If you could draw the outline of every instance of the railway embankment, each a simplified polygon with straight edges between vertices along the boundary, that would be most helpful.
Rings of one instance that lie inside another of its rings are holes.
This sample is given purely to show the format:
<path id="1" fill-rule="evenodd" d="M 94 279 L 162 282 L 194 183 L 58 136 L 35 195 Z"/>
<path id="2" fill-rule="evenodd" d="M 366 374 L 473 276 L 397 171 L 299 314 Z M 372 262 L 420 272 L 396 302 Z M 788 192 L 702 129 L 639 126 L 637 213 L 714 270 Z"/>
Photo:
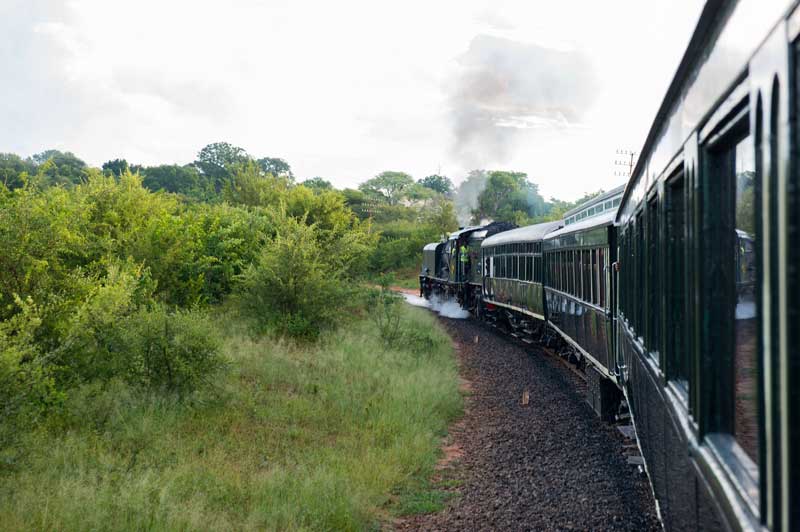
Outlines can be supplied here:
<path id="1" fill-rule="evenodd" d="M 396 525 L 400 530 L 619 530 L 642 531 L 661 529 L 648 481 L 630 455 L 632 445 L 616 427 L 599 420 L 585 401 L 585 383 L 556 359 L 534 347 L 525 348 L 472 320 L 456 320 L 439 317 L 440 321 L 451 336 L 458 352 L 460 372 L 468 390 L 464 417 L 452 426 L 444 446 L 444 456 L 432 480 L 433 485 L 447 494 L 448 501 L 441 511 L 407 518 Z"/>

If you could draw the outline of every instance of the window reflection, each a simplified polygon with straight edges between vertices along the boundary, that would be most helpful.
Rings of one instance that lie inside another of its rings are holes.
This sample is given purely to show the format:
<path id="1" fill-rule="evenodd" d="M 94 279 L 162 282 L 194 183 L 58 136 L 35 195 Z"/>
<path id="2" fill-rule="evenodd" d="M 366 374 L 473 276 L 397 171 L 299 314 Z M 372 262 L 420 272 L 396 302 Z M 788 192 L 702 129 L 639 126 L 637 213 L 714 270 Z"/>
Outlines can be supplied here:
<path id="1" fill-rule="evenodd" d="M 755 175 L 754 147 L 752 137 L 749 136 L 737 144 L 735 151 L 735 197 L 736 201 L 735 222 L 736 229 L 735 242 L 735 281 L 736 285 L 734 383 L 735 402 L 734 407 L 734 436 L 742 448 L 754 462 L 758 463 L 758 360 L 756 291 L 757 287 L 757 262 L 755 240 L 756 236 Z"/>

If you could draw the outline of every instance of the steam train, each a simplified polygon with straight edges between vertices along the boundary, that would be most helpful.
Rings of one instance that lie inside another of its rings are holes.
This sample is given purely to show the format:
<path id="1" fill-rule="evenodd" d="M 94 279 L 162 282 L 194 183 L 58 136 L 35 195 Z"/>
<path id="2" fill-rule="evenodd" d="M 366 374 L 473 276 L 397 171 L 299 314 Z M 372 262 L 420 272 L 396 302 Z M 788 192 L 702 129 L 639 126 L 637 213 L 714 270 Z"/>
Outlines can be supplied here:
<path id="1" fill-rule="evenodd" d="M 559 222 L 511 229 L 500 224 L 465 228 L 424 248 L 419 290 L 428 297 L 440 294 L 455 298 L 476 316 L 527 342 L 547 342 L 558 336 L 575 362 L 586 371 L 590 402 L 600 416 L 611 420 L 622 404 L 629 409 L 661 519 L 666 530 L 800 530 L 800 160 L 800 6 L 784 0 L 709 0 L 664 98 L 627 184 L 571 211 Z"/>

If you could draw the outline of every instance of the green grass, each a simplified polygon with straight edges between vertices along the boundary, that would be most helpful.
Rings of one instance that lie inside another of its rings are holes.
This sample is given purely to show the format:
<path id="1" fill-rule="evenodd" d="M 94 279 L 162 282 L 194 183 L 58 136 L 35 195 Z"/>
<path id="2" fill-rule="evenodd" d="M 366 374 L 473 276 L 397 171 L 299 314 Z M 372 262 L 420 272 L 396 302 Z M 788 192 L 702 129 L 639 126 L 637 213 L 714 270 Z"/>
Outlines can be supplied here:
<path id="1" fill-rule="evenodd" d="M 317 347 L 299 346 L 278 340 L 250 337 L 235 319 L 221 314 L 220 325 L 228 330 L 225 350 L 230 366 L 213 387 L 183 401 L 155 394 L 143 395 L 120 383 L 82 389 L 69 398 L 65 414 L 46 427 L 22 436 L 21 451 L 7 450 L 0 458 L 0 522 L 3 530 L 139 530 L 218 530 L 265 529 L 352 530 L 377 528 L 394 514 L 431 511 L 440 507 L 444 497 L 427 483 L 439 454 L 439 444 L 449 422 L 459 414 L 462 406 L 452 348 L 443 331 L 436 329 L 434 349 L 423 355 L 383 348 L 369 321 L 357 321 L 342 331 L 326 336 Z M 417 309 L 403 309 L 405 327 L 437 328 L 431 316 Z"/>
<path id="2" fill-rule="evenodd" d="M 419 268 L 415 267 L 414 268 L 400 269 L 386 274 L 390 287 L 397 287 L 409 289 L 419 289 Z M 377 277 L 374 282 L 378 283 Z"/>

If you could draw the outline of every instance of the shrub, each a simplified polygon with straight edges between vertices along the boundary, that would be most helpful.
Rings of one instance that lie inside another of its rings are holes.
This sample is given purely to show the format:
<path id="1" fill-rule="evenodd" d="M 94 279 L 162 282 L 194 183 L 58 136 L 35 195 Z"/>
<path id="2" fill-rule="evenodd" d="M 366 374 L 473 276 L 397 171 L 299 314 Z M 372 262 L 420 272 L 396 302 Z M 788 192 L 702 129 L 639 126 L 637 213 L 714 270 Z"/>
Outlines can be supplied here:
<path id="1" fill-rule="evenodd" d="M 149 300 L 152 288 L 144 269 L 131 261 L 120 262 L 110 259 L 105 275 L 86 280 L 89 287 L 86 294 L 81 299 L 65 307 L 70 311 L 52 334 L 57 337 L 50 356 L 60 368 L 60 382 L 65 386 L 101 379 L 107 379 L 126 372 L 128 349 L 131 340 L 126 334 L 124 322 L 139 306 Z"/>
<path id="2" fill-rule="evenodd" d="M 385 346 L 390 347 L 395 347 L 402 336 L 401 321 L 401 312 L 402 298 L 389 289 L 391 278 L 383 275 L 380 280 L 380 289 L 371 291 L 368 305 L 370 318 L 378 331 L 379 335 Z"/>
<path id="3" fill-rule="evenodd" d="M 76 310 L 68 325 L 61 344 L 54 352 L 55 360 L 61 368 L 61 380 L 65 386 L 96 381 L 108 381 L 117 377 L 133 384 L 179 392 L 190 391 L 206 381 L 221 364 L 218 333 L 206 316 L 198 310 L 181 310 L 169 311 L 164 304 L 152 303 L 152 284 L 143 268 L 129 261 L 122 263 L 112 263 L 105 278 L 101 280 L 86 299 Z"/>
<path id="4" fill-rule="evenodd" d="M 38 309 L 30 299 L 24 301 L 16 297 L 16 305 L 20 310 L 14 317 L 4 322 L 0 321 L 0 421 L 0 449 L 6 447 L 22 429 L 32 425 L 53 406 L 59 404 L 65 396 L 57 390 L 53 376 L 53 367 L 35 343 L 34 336 L 41 323 Z"/>
<path id="5" fill-rule="evenodd" d="M 152 308 L 142 308 L 130 315 L 123 326 L 129 336 L 128 357 L 125 379 L 146 387 L 181 393 L 191 392 L 201 386 L 209 383 L 223 365 L 220 353 L 221 337 L 206 315 L 196 310 L 178 310 L 170 312 L 164 305 L 156 305 Z"/>
<path id="6" fill-rule="evenodd" d="M 278 232 L 272 240 L 268 241 L 254 263 L 243 273 L 240 291 L 240 299 L 246 314 L 255 319 L 261 328 L 272 328 L 278 333 L 308 340 L 315 340 L 322 329 L 332 326 L 341 317 L 343 301 L 347 289 L 342 279 L 343 273 L 325 253 L 317 238 L 315 228 L 290 217 L 286 217 L 279 226 Z"/>

